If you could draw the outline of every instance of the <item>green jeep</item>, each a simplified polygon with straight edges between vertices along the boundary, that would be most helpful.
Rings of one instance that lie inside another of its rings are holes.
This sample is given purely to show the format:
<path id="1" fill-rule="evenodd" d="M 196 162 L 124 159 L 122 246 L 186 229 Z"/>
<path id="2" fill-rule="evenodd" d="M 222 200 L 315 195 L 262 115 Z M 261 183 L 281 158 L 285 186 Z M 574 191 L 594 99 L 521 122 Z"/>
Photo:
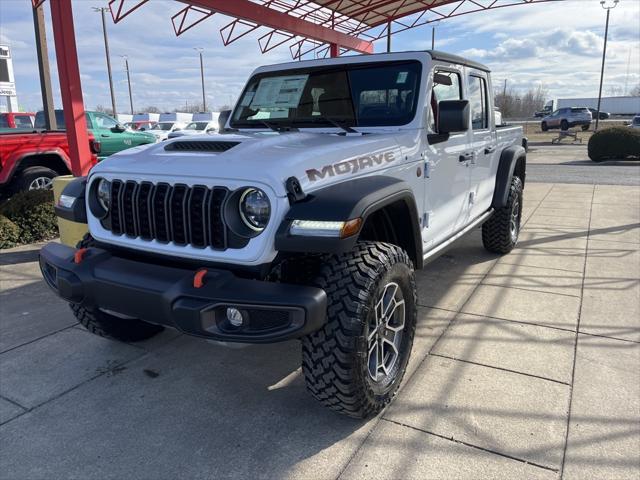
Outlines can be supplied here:
<path id="1" fill-rule="evenodd" d="M 88 130 L 94 135 L 95 139 L 101 143 L 100 159 L 129 148 L 141 145 L 155 143 L 156 139 L 154 135 L 146 132 L 139 132 L 128 129 L 110 116 L 101 112 L 86 111 L 85 113 Z M 45 129 L 45 119 L 43 110 L 36 113 L 35 124 L 35 129 Z M 62 110 L 55 110 L 56 121 L 58 130 L 65 129 L 64 115 Z"/>

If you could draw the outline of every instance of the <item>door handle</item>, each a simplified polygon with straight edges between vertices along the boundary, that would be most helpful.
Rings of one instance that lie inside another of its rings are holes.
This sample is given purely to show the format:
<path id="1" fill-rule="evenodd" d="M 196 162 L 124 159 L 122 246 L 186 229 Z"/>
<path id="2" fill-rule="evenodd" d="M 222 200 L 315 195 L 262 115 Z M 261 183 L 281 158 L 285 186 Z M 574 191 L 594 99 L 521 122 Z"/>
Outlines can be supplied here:
<path id="1" fill-rule="evenodd" d="M 101 137 L 107 138 L 111 136 L 107 134 L 101 134 Z"/>
<path id="2" fill-rule="evenodd" d="M 488 155 L 494 153 L 496 151 L 496 147 L 494 146 L 490 146 L 492 147 L 486 147 L 484 151 L 485 155 Z"/>
<path id="3" fill-rule="evenodd" d="M 467 152 L 469 153 L 465 153 L 459 156 L 459 162 L 465 162 L 470 161 L 472 160 L 474 155 L 472 152 Z"/>

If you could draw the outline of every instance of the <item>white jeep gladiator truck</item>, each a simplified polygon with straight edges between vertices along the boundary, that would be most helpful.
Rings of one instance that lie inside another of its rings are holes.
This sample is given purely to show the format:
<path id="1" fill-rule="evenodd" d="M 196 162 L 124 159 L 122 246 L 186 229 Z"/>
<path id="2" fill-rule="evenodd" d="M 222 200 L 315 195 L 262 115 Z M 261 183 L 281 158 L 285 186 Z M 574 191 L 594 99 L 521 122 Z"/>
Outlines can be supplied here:
<path id="1" fill-rule="evenodd" d="M 414 273 L 464 234 L 481 226 L 484 247 L 501 255 L 513 250 L 519 235 L 526 162 L 520 127 L 496 128 L 490 71 L 479 63 L 436 51 L 355 56 L 260 67 L 251 76 L 221 135 L 178 139 L 125 151 L 97 164 L 86 178 L 79 178 L 66 187 L 55 210 L 63 218 L 88 224 L 89 233 L 76 249 L 50 242 L 39 255 L 43 277 L 56 293 L 69 303 L 78 321 L 95 334 L 125 341 L 144 340 L 169 326 L 191 335 L 224 342 L 266 343 L 298 338 L 302 345 L 302 368 L 309 392 L 323 404 L 349 416 L 364 417 L 378 412 L 393 398 L 407 366 L 416 326 L 417 295 Z"/>

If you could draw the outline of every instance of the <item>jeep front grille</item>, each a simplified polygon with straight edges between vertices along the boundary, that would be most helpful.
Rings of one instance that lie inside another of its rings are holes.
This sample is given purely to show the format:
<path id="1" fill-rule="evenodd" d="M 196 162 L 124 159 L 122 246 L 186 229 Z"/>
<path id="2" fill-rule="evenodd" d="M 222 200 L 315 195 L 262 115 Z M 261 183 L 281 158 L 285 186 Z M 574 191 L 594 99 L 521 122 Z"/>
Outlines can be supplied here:
<path id="1" fill-rule="evenodd" d="M 142 182 L 113 180 L 112 184 L 110 217 L 108 222 L 102 222 L 113 234 L 164 242 L 173 242 L 179 245 L 190 245 L 201 248 L 209 246 L 220 251 L 227 248 L 226 227 L 223 220 L 222 212 L 223 204 L 228 192 L 223 186 L 210 188 L 200 185 L 191 187 L 182 184 L 172 185 L 165 183 L 153 184 L 149 182 Z"/>

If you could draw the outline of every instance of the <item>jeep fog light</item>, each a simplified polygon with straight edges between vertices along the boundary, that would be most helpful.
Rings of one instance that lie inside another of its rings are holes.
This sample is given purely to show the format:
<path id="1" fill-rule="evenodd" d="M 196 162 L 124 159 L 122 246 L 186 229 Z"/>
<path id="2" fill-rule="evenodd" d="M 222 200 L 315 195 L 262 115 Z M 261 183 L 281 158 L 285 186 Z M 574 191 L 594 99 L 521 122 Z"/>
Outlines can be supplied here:
<path id="1" fill-rule="evenodd" d="M 291 225 L 289 233 L 294 236 L 328 237 L 341 238 L 346 238 L 355 234 L 359 231 L 362 224 L 362 218 L 357 218 L 346 222 L 342 221 L 327 221 L 305 220 L 294 220 Z"/>
<path id="2" fill-rule="evenodd" d="M 236 308 L 228 307 L 226 313 L 227 319 L 232 326 L 238 327 L 242 326 L 244 322 L 244 318 L 242 312 Z"/>

